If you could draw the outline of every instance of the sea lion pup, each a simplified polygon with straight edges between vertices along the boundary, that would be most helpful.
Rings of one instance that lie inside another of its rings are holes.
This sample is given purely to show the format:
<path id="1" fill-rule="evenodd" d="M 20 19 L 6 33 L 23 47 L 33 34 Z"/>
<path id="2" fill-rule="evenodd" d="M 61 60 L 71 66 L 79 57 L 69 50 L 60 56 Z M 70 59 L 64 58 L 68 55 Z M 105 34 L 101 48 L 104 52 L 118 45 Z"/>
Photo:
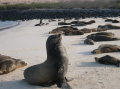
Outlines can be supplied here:
<path id="1" fill-rule="evenodd" d="M 54 84 L 58 84 L 56 85 L 60 88 L 68 89 L 72 89 L 71 88 L 67 82 L 66 78 L 66 74 L 68 69 L 68 58 L 64 47 L 61 42 L 62 36 L 61 38 L 61 34 L 56 34 L 58 35 L 52 35 L 49 37 L 48 38 L 46 44 L 47 55 L 47 59 L 44 63 L 32 66 L 28 68 L 24 71 L 24 76 L 26 81 L 31 84 L 35 85 L 46 86 L 44 87 L 49 86 L 50 86 Z"/>
<path id="2" fill-rule="evenodd" d="M 116 58 L 109 55 L 105 55 L 107 56 L 104 56 L 100 58 L 95 57 L 95 61 L 98 62 L 102 64 L 106 64 L 117 65 L 115 66 L 120 67 L 120 60 Z"/>
<path id="3" fill-rule="evenodd" d="M 120 50 L 120 46 L 116 45 L 104 44 L 103 44 L 99 46 L 98 49 L 93 50 L 91 53 L 96 54 L 104 53 L 115 52 L 119 52 Z"/>
<path id="4" fill-rule="evenodd" d="M 2 55 L 0 53 L 0 75 L 9 73 L 10 72 L 15 70 L 15 69 L 23 67 L 27 65 L 27 63 L 24 63 L 26 62 L 19 60 L 21 59 L 16 59 L 8 56 Z"/>

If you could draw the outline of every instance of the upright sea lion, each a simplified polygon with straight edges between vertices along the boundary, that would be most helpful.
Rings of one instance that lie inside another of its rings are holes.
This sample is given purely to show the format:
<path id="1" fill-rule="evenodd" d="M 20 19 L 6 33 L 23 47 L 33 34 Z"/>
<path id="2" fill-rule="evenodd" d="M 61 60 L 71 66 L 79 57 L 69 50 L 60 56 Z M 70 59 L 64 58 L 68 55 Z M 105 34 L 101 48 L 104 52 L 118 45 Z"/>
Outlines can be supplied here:
<path id="1" fill-rule="evenodd" d="M 104 56 L 100 58 L 95 57 L 95 61 L 100 63 L 103 64 L 107 64 L 116 65 L 118 68 L 120 65 L 120 60 L 116 58 L 109 55 L 105 55 L 107 56 Z"/>
<path id="2" fill-rule="evenodd" d="M 26 62 L 19 60 L 21 59 L 16 59 L 8 56 L 2 55 L 0 53 L 0 75 L 9 73 L 9 72 L 13 71 L 18 68 L 23 67 L 27 65 L 27 63 L 24 63 Z"/>
<path id="3" fill-rule="evenodd" d="M 98 49 L 93 50 L 91 53 L 96 54 L 104 53 L 115 52 L 119 52 L 120 50 L 120 46 L 116 45 L 104 44 L 103 44 L 99 46 Z"/>
<path id="4" fill-rule="evenodd" d="M 72 89 L 71 88 L 67 82 L 66 78 L 66 74 L 68 69 L 68 58 L 64 47 L 61 42 L 62 36 L 61 38 L 61 34 L 57 34 L 59 35 L 51 35 L 47 40 L 46 45 L 47 55 L 47 59 L 44 63 L 32 66 L 28 68 L 24 71 L 24 76 L 26 81 L 31 84 L 43 86 L 49 86 L 54 84 L 58 84 L 56 85 L 60 88 L 68 89 Z"/>

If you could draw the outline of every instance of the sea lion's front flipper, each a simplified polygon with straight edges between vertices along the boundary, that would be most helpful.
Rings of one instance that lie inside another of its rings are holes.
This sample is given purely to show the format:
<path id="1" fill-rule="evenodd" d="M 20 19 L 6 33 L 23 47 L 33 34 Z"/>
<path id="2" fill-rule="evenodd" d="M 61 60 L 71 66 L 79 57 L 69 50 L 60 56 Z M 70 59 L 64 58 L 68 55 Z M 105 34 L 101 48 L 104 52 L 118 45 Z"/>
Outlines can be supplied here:
<path id="1" fill-rule="evenodd" d="M 64 76 L 64 66 L 60 66 L 62 67 L 59 67 L 58 72 L 58 77 L 56 83 L 59 88 L 64 89 L 72 89 L 68 83 L 67 82 L 65 77 Z"/>
<path id="2" fill-rule="evenodd" d="M 75 79 L 73 78 L 71 78 L 65 77 L 66 81 L 69 82 Z"/>
<path id="3" fill-rule="evenodd" d="M 62 89 L 72 89 L 70 85 L 69 85 L 65 79 L 66 78 L 62 79 L 58 79 L 57 82 L 57 86 Z"/>
<path id="4" fill-rule="evenodd" d="M 62 83 L 61 89 L 72 89 L 70 85 L 66 82 L 64 83 Z"/>

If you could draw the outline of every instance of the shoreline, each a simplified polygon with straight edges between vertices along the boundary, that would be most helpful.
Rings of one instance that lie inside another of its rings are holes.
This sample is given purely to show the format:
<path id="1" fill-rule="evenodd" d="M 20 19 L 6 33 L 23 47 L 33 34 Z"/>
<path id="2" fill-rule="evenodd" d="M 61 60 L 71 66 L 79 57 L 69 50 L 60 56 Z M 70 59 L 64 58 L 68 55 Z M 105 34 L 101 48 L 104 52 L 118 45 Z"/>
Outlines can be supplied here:
<path id="1" fill-rule="evenodd" d="M 1 31 L 12 28 L 17 26 L 20 25 L 21 21 L 17 21 L 16 24 L 15 24 L 8 26 L 1 28 L 0 27 L 0 31 Z"/>

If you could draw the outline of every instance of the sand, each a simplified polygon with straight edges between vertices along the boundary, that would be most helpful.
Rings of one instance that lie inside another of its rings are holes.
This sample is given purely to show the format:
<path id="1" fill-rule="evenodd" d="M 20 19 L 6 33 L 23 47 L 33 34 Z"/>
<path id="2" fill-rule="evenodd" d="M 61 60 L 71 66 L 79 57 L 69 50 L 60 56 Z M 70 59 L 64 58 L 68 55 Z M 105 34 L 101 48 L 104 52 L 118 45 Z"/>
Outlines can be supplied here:
<path id="1" fill-rule="evenodd" d="M 8 74 L 2 75 L 0 75 L 0 89 L 57 89 L 56 85 L 46 88 L 40 86 L 36 86 L 30 85 L 24 81 L 24 78 L 23 73 L 26 68 L 32 65 L 33 65 L 44 62 L 46 59 L 46 49 L 45 44 L 46 46 L 46 40 L 49 36 L 48 32 L 59 26 L 57 25 L 58 21 L 53 22 L 49 22 L 49 25 L 39 26 L 33 26 L 38 23 L 39 23 L 39 20 L 30 20 L 28 21 L 24 21 L 19 24 L 21 25 L 12 28 L 0 31 L 0 54 L 7 55 L 12 57 L 21 59 L 28 63 L 28 65 L 27 66 L 16 70 Z M 119 85 L 120 79 L 120 75 L 119 77 L 120 72 L 120 68 L 115 67 L 117 66 L 106 65 L 100 64 L 95 62 L 94 57 L 101 57 L 107 54 L 109 54 L 117 58 L 120 58 L 119 52 L 111 53 L 99 54 L 95 55 L 91 54 L 91 51 L 95 49 L 101 44 L 113 44 L 120 45 L 120 41 L 99 42 L 96 42 L 95 45 L 84 45 L 83 41 L 87 35 L 92 33 L 89 33 L 84 35 L 78 36 L 63 36 L 63 40 L 62 41 L 67 51 L 69 59 L 69 69 L 67 75 L 69 77 L 75 78 L 74 79 L 74 80 L 68 83 L 72 86 L 73 89 L 119 89 L 120 87 L 120 83 Z M 97 20 L 95 24 L 79 27 L 77 28 L 95 28 L 99 25 L 103 25 L 108 23 L 110 22 L 104 22 L 104 19 L 98 18 L 88 18 L 84 19 L 81 19 L 81 21 Z M 120 30 L 116 30 L 112 29 L 114 30 L 110 30 L 107 32 L 113 32 L 118 37 L 120 37 Z M 120 23 L 115 24 L 114 22 L 114 25 L 116 25 L 120 26 Z M 48 22 L 48 20 L 44 20 L 43 22 Z M 119 20 L 120 20 L 120 18 L 114 18 Z"/>

